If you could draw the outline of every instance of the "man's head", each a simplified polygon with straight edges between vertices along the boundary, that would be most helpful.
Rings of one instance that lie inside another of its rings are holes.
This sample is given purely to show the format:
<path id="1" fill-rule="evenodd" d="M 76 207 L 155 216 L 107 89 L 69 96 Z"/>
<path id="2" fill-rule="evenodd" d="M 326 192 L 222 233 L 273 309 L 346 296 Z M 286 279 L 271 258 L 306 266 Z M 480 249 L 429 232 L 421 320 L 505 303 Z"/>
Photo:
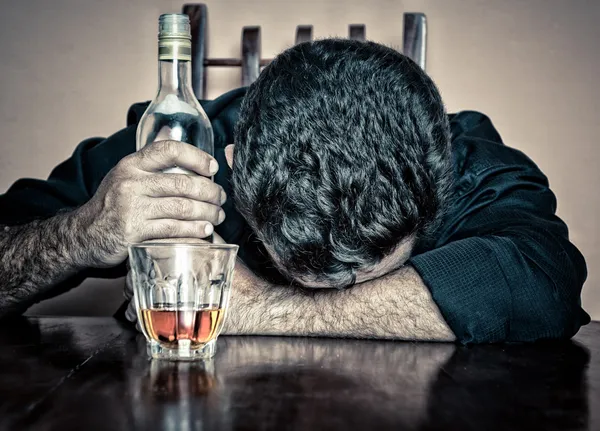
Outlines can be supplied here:
<path id="1" fill-rule="evenodd" d="M 406 261 L 416 240 L 431 231 L 440 217 L 451 185 L 449 126 L 441 98 L 433 82 L 415 63 L 392 49 L 374 43 L 330 39 L 298 45 L 285 51 L 266 67 L 245 97 L 236 128 L 232 183 L 236 206 L 263 243 L 282 273 L 303 285 L 344 287 L 382 274 L 400 266 Z"/>

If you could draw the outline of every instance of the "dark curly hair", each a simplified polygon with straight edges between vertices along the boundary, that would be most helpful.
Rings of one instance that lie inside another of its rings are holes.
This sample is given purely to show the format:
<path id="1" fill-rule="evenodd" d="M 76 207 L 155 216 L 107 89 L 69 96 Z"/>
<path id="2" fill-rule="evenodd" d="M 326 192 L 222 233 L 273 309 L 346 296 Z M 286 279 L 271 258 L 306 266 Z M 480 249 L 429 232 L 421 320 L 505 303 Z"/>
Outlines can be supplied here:
<path id="1" fill-rule="evenodd" d="M 232 181 L 235 204 L 261 241 L 277 256 L 280 265 L 291 279 L 302 277 L 344 288 L 355 283 L 357 270 L 368 269 L 394 250 L 404 238 L 425 236 L 436 226 L 451 187 L 451 168 L 449 122 L 439 93 L 433 82 L 418 65 L 393 49 L 375 43 L 336 39 L 328 39 L 296 45 L 280 54 L 249 88 L 242 105 L 235 133 L 235 149 Z"/>

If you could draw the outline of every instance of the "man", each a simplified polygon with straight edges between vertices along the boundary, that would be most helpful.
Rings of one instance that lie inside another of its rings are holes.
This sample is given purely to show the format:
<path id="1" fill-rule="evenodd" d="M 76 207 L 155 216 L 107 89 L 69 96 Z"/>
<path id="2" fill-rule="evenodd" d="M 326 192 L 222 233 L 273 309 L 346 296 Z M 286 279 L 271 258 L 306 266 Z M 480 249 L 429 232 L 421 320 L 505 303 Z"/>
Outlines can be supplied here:
<path id="1" fill-rule="evenodd" d="M 186 144 L 160 141 L 135 154 L 135 127 L 147 104 L 133 105 L 128 116 L 128 127 L 107 139 L 95 138 L 82 142 L 71 158 L 56 168 L 47 181 L 19 180 L 0 199 L 1 223 L 6 226 L 0 238 L 1 314 L 21 313 L 33 303 L 71 288 L 88 276 L 119 276 L 124 274 L 127 243 L 162 238 L 204 238 L 215 230 L 225 241 L 241 245 L 226 332 L 240 334 L 269 334 L 435 340 L 467 343 L 569 338 L 590 319 L 580 306 L 580 292 L 587 273 L 583 257 L 569 241 L 565 224 L 555 216 L 556 202 L 545 177 L 523 153 L 505 146 L 487 117 L 471 111 L 447 116 L 436 86 L 419 67 L 402 55 L 378 44 L 341 40 L 326 40 L 294 46 L 277 57 L 250 88 L 234 91 L 203 105 L 214 127 L 216 159 Z M 174 164 L 197 172 L 198 177 L 159 173 Z M 216 185 L 206 179 L 214 173 Z"/>

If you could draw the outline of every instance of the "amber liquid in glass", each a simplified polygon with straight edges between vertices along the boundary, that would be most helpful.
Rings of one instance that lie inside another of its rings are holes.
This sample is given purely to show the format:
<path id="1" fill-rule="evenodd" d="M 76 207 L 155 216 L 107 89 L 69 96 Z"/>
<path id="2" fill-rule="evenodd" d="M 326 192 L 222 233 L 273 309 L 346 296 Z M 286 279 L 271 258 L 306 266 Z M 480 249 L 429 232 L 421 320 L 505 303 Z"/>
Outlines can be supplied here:
<path id="1" fill-rule="evenodd" d="M 223 321 L 224 309 L 216 308 L 188 309 L 179 309 L 164 307 L 148 309 L 141 309 L 142 319 L 142 323 L 147 333 L 152 339 L 169 348 L 177 348 L 180 340 L 189 340 L 191 348 L 199 347 L 214 339 L 218 333 Z"/>

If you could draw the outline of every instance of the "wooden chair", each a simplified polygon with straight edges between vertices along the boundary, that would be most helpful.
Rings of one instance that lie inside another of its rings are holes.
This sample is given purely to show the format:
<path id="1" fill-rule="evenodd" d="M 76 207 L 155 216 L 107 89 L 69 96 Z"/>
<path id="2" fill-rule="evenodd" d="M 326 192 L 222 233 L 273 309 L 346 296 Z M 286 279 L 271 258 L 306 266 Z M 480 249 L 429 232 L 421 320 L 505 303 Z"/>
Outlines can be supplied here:
<path id="1" fill-rule="evenodd" d="M 192 82 L 195 94 L 198 99 L 203 99 L 206 92 L 206 69 L 213 66 L 226 67 L 242 67 L 241 86 L 249 86 L 259 75 L 262 67 L 266 66 L 273 59 L 262 59 L 261 54 L 261 26 L 246 26 L 242 28 L 240 58 L 208 58 L 206 54 L 207 38 L 207 5 L 200 3 L 195 4 L 187 4 L 183 6 L 183 13 L 190 17 L 193 50 L 192 55 Z M 427 27 L 426 16 L 421 13 L 404 13 L 403 40 L 403 53 L 425 69 L 426 63 L 426 37 Z M 306 42 L 313 40 L 313 27 L 309 25 L 299 25 L 296 29 L 295 44 Z M 348 30 L 349 39 L 366 41 L 366 26 L 362 24 L 350 24 Z"/>

